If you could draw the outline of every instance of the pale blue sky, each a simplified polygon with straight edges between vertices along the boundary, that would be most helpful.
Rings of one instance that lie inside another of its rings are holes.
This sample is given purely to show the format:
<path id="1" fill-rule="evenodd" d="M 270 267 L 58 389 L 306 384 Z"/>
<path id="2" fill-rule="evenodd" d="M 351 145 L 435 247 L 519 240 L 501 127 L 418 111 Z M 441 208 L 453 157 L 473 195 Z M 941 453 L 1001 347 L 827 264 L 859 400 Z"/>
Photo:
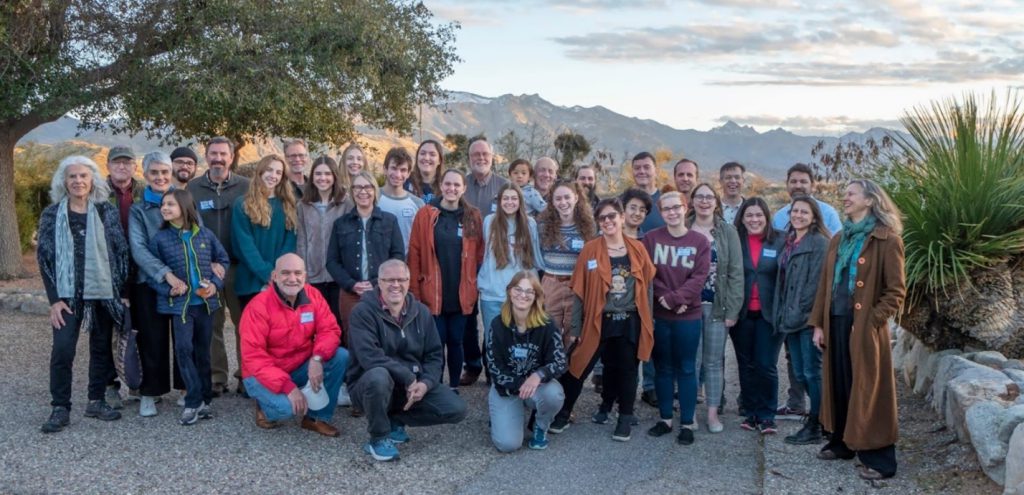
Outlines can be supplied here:
<path id="1" fill-rule="evenodd" d="M 517 0 L 425 0 L 438 19 L 460 21 L 456 44 L 461 61 L 443 87 L 488 96 L 535 93 L 558 105 L 604 106 L 624 115 L 653 119 L 676 128 L 710 129 L 730 119 L 763 131 L 781 126 L 800 134 L 839 134 L 880 125 L 892 127 L 908 107 L 971 90 L 986 92 L 1024 85 L 1024 0 L 921 1 L 917 0 L 861 0 L 844 2 L 800 0 Z"/>

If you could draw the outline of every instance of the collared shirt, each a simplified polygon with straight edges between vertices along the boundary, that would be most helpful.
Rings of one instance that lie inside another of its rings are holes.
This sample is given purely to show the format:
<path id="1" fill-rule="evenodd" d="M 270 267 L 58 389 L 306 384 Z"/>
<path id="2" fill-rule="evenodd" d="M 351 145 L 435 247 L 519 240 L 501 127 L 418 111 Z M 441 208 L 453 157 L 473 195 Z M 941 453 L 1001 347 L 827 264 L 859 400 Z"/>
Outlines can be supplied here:
<path id="1" fill-rule="evenodd" d="M 497 176 L 493 171 L 482 181 L 478 181 L 472 173 L 468 177 L 468 182 L 464 196 L 467 202 L 480 210 L 482 215 L 485 216 L 496 211 L 497 205 L 496 199 L 498 192 L 502 186 L 509 183 L 508 179 Z"/>
<path id="2" fill-rule="evenodd" d="M 837 211 L 831 205 L 814 197 L 820 208 L 823 223 L 832 236 L 836 235 L 842 228 L 842 221 Z M 791 203 L 783 207 L 774 215 L 772 225 L 775 229 L 784 231 L 788 228 Z"/>
<path id="3" fill-rule="evenodd" d="M 126 235 L 128 231 L 129 215 L 130 210 L 135 198 L 135 192 L 136 180 L 132 178 L 128 186 L 122 189 L 116 186 L 108 176 L 108 183 L 112 193 L 116 199 L 116 203 L 119 210 L 120 221 Z"/>
<path id="4" fill-rule="evenodd" d="M 740 201 L 735 205 L 731 205 L 727 204 L 724 200 L 721 203 L 722 215 L 724 220 L 729 224 L 734 224 L 734 220 L 738 212 L 740 207 L 745 199 L 741 195 Z"/>
<path id="5" fill-rule="evenodd" d="M 400 326 L 401 326 L 402 321 L 408 312 L 408 306 L 405 302 L 407 298 L 403 298 L 403 303 L 402 308 L 397 318 L 395 318 L 395 322 Z M 381 305 L 382 310 L 387 314 L 391 315 L 390 309 L 383 297 L 383 292 L 379 290 L 378 293 L 378 301 Z"/>

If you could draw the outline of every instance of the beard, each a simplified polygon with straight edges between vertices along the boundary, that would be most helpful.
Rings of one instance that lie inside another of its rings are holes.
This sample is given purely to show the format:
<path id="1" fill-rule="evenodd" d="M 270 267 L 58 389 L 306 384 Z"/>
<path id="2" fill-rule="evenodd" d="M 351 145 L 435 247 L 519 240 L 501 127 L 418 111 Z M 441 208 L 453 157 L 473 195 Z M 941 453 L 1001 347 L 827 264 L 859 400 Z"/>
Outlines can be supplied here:
<path id="1" fill-rule="evenodd" d="M 190 172 L 184 169 L 181 169 L 175 173 L 175 177 L 177 181 L 182 183 L 186 183 L 193 179 L 195 175 L 195 172 Z"/>

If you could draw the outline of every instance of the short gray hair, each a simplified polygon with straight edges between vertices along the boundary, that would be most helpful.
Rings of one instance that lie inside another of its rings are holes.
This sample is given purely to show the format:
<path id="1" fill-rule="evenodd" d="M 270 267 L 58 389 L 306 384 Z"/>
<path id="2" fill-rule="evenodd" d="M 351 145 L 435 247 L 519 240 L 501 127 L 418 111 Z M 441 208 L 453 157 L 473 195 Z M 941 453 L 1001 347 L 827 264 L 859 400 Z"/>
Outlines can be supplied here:
<path id="1" fill-rule="evenodd" d="M 164 164 L 172 167 L 172 160 L 168 154 L 162 151 L 154 151 L 145 155 L 142 160 L 143 174 L 148 173 L 149 167 L 153 164 Z"/>
<path id="2" fill-rule="evenodd" d="M 72 155 L 63 159 L 58 166 L 51 180 L 50 197 L 52 202 L 55 204 L 59 203 L 67 197 L 68 191 L 65 183 L 67 170 L 70 166 L 79 165 L 89 168 L 92 174 L 92 181 L 89 199 L 91 203 L 103 203 L 109 200 L 110 191 L 106 181 L 101 177 L 99 168 L 93 160 L 85 156 L 79 155 Z"/>
<path id="3" fill-rule="evenodd" d="M 403 260 L 392 258 L 381 263 L 381 264 L 378 268 L 378 273 L 382 272 L 384 269 L 393 267 L 398 268 L 402 268 L 407 274 L 411 274 L 409 267 Z"/>

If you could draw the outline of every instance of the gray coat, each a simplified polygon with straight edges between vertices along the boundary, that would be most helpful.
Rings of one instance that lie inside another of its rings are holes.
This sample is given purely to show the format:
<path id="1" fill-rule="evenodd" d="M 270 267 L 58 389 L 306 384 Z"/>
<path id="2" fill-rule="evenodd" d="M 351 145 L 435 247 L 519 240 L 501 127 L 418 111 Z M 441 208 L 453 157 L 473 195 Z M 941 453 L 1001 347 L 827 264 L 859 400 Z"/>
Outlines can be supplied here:
<path id="1" fill-rule="evenodd" d="M 715 285 L 716 290 L 712 307 L 712 317 L 714 321 L 737 320 L 744 301 L 744 276 L 743 257 L 739 237 L 735 227 L 718 217 L 715 221 L 715 225 L 712 234 L 717 254 L 717 263 Z"/>
<path id="2" fill-rule="evenodd" d="M 353 208 L 353 203 L 347 198 L 340 204 L 331 203 L 323 214 L 316 206 L 299 200 L 297 207 L 297 218 L 298 224 L 296 253 L 305 260 L 307 272 L 307 282 L 312 284 L 334 281 L 326 267 L 327 251 L 335 221 Z"/>
<path id="3" fill-rule="evenodd" d="M 787 262 L 784 277 L 781 268 L 778 273 L 773 305 L 775 309 L 774 326 L 776 332 L 784 334 L 794 333 L 809 328 L 808 320 L 814 304 L 822 267 L 829 242 L 828 238 L 818 232 L 809 232 L 796 247 Z"/>
<path id="4" fill-rule="evenodd" d="M 150 279 L 159 283 L 171 269 L 150 250 L 150 242 L 160 229 L 163 222 L 159 206 L 142 200 L 133 204 L 129 212 L 129 223 L 128 238 L 132 261 L 137 265 L 138 269 L 134 283 L 145 283 Z"/>

